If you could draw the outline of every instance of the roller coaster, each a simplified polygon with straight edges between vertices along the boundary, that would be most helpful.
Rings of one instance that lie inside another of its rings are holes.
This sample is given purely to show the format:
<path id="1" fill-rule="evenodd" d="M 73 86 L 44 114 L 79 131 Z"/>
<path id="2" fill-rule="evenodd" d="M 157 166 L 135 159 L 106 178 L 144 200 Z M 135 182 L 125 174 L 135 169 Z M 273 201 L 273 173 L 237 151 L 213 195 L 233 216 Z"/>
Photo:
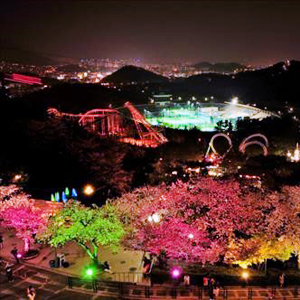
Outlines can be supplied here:
<path id="1" fill-rule="evenodd" d="M 130 102 L 125 102 L 124 108 L 128 110 L 131 115 L 130 120 L 136 126 L 127 126 L 124 121 L 125 116 L 121 114 L 120 110 L 111 108 L 105 109 L 94 109 L 82 114 L 77 114 L 63 113 L 54 108 L 48 108 L 48 114 L 53 116 L 60 117 L 64 116 L 69 118 L 78 120 L 79 124 L 88 130 L 97 132 L 101 136 L 112 136 L 117 137 L 120 141 L 134 145 L 154 148 L 168 141 L 164 135 L 156 130 L 146 121 L 144 117 Z"/>

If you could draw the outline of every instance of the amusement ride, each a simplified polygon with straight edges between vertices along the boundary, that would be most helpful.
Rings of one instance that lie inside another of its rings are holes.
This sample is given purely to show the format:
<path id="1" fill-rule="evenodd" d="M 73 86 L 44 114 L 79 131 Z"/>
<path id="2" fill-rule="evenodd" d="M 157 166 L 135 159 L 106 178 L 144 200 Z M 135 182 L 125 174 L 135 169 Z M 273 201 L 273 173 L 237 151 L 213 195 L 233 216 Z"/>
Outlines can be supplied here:
<path id="1" fill-rule="evenodd" d="M 119 110 L 111 108 L 105 109 L 94 109 L 82 114 L 61 113 L 57 109 L 53 108 L 48 109 L 48 114 L 59 117 L 60 116 L 65 116 L 73 119 L 77 119 L 79 124 L 89 130 L 98 132 L 102 136 L 116 136 L 120 141 L 134 145 L 154 148 L 168 141 L 166 137 L 151 126 L 144 117 L 130 102 L 126 102 L 124 106 L 130 113 L 135 126 L 136 134 L 133 138 L 132 129 L 125 125 L 124 117 Z"/>
<path id="2" fill-rule="evenodd" d="M 219 161 L 223 160 L 228 153 L 232 150 L 232 141 L 228 134 L 222 133 L 216 133 L 211 139 L 205 156 L 205 160 L 208 161 L 213 162 L 217 160 Z M 264 134 L 256 133 L 244 138 L 238 148 L 241 153 L 245 154 L 247 146 L 256 145 L 260 146 L 263 150 L 263 155 L 266 156 L 268 155 L 268 151 L 269 143 L 267 138 Z M 226 139 L 228 143 L 228 147 L 227 149 L 222 155 L 217 152 L 214 146 L 214 142 L 216 138 L 220 138 L 218 137 L 222 137 Z"/>

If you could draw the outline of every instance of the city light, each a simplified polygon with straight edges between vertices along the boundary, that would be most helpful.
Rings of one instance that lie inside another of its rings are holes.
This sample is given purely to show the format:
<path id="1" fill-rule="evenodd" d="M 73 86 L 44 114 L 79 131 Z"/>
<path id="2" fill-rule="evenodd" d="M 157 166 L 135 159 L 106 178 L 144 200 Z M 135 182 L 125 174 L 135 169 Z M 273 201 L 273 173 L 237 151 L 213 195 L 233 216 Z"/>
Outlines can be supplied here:
<path id="1" fill-rule="evenodd" d="M 14 177 L 14 181 L 17 181 L 21 179 L 22 177 L 22 175 L 15 175 Z"/>
<path id="2" fill-rule="evenodd" d="M 293 153 L 293 155 L 291 151 L 288 151 L 287 153 L 287 157 L 293 162 L 299 162 L 300 160 L 300 152 L 298 143 L 297 142 L 296 147 Z"/>

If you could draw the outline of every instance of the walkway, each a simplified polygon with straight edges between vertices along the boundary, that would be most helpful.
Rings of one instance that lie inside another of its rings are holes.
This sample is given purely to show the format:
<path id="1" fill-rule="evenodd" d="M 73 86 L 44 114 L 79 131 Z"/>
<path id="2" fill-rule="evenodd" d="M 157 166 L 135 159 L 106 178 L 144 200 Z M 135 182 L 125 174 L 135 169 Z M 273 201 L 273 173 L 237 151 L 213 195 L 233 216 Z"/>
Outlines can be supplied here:
<path id="1" fill-rule="evenodd" d="M 55 252 L 53 248 L 43 246 L 39 247 L 40 251 L 39 256 L 26 262 L 32 266 L 37 266 L 46 270 L 58 272 L 67 276 L 82 277 L 85 267 L 89 265 L 91 261 L 84 249 L 73 242 L 69 242 L 63 247 L 57 250 L 57 254 L 65 254 L 65 260 L 71 265 L 67 268 L 51 269 L 48 261 L 55 259 Z M 109 247 L 100 247 L 99 254 L 99 258 L 101 262 L 108 261 L 112 271 L 120 273 L 142 273 L 142 264 L 143 252 L 139 251 L 128 251 L 122 248 L 117 249 L 114 253 Z M 4 238 L 4 245 L 3 249 L 0 249 L 0 257 L 7 260 L 14 260 L 10 252 L 15 245 L 19 251 L 23 249 L 23 241 L 16 237 L 14 230 L 8 231 L 0 228 L 0 233 Z M 129 279 L 133 282 L 137 279 L 132 276 Z"/>

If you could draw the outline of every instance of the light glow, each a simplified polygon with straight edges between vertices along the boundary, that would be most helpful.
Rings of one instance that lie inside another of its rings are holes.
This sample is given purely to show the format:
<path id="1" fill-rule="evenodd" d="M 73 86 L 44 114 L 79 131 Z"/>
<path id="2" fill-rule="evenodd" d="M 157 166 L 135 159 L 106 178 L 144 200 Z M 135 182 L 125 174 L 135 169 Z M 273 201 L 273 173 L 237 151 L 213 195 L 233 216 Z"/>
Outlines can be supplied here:
<path id="1" fill-rule="evenodd" d="M 238 104 L 238 97 L 234 97 L 231 99 L 231 103 L 234 104 Z"/>
<path id="2" fill-rule="evenodd" d="M 88 195 L 92 195 L 95 191 L 94 187 L 91 185 L 86 185 L 84 188 L 84 194 Z"/>
<path id="3" fill-rule="evenodd" d="M 181 274 L 181 272 L 179 268 L 174 268 L 171 273 L 173 278 L 177 279 Z"/>
<path id="4" fill-rule="evenodd" d="M 160 216 L 156 213 L 152 215 L 152 218 L 155 223 L 159 223 L 160 221 Z"/>
<path id="5" fill-rule="evenodd" d="M 194 236 L 191 232 L 188 236 L 189 239 L 193 239 L 194 237 Z"/>
<path id="6" fill-rule="evenodd" d="M 245 270 L 242 274 L 242 278 L 246 280 L 249 278 L 249 273 L 246 271 Z"/>
<path id="7" fill-rule="evenodd" d="M 86 273 L 88 276 L 92 276 L 94 272 L 95 271 L 91 268 L 87 269 Z"/>

